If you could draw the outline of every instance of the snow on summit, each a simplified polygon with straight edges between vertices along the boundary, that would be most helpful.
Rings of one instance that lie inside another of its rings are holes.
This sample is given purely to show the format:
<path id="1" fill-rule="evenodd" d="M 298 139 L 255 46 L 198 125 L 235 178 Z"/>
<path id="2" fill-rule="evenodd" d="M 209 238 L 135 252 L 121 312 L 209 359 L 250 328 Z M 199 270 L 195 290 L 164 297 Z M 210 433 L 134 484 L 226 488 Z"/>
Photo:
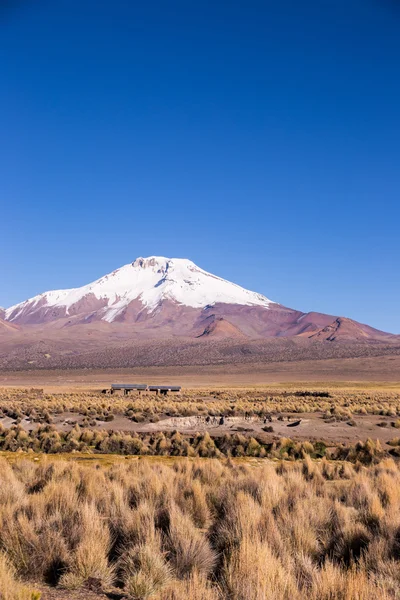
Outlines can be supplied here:
<path id="1" fill-rule="evenodd" d="M 139 301 L 151 312 L 165 300 L 189 307 L 200 308 L 219 303 L 269 307 L 271 301 L 263 295 L 248 290 L 205 271 L 186 259 L 169 258 L 152 256 L 147 258 L 140 258 L 85 286 L 78 288 L 52 291 L 46 292 L 7 309 L 5 313 L 6 319 L 13 321 L 23 314 L 34 312 L 44 308 L 61 309 L 67 317 L 72 307 L 91 298 L 102 302 L 101 319 L 111 322 L 134 300 Z"/>

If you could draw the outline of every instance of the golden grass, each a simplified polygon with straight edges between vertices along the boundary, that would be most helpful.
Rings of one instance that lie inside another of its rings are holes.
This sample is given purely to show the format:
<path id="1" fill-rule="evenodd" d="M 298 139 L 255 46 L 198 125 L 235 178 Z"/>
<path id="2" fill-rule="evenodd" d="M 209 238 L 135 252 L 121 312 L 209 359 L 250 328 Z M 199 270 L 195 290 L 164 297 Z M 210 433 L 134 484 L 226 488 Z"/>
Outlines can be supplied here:
<path id="1" fill-rule="evenodd" d="M 42 423 L 51 422 L 52 416 L 66 412 L 75 413 L 85 417 L 89 421 L 95 417 L 106 421 L 116 415 L 123 415 L 136 420 L 150 420 L 162 414 L 173 416 L 208 415 L 260 415 L 283 412 L 299 413 L 322 412 L 329 416 L 347 418 L 359 414 L 372 414 L 395 417 L 400 415 L 400 388 L 391 386 L 370 387 L 366 386 L 340 387 L 329 384 L 310 386 L 289 384 L 285 386 L 275 386 L 259 388 L 232 388 L 186 389 L 179 395 L 157 397 L 152 393 L 133 394 L 126 396 L 115 394 L 111 396 L 92 391 L 45 393 L 40 389 L 0 388 L 0 415 L 8 416 L 17 421 L 27 415 L 33 422 Z"/>
<path id="2" fill-rule="evenodd" d="M 0 596 L 1 600 L 40 600 L 41 593 L 21 584 L 15 579 L 15 570 L 9 560 L 4 554 L 0 554 Z"/>
<path id="3" fill-rule="evenodd" d="M 310 454 L 314 458 L 325 455 L 327 444 L 322 440 L 319 446 L 305 441 L 296 443 L 282 438 L 271 445 L 271 436 L 254 438 L 238 433 L 226 439 L 211 438 L 207 432 L 190 438 L 174 432 L 140 433 L 102 429 L 101 424 L 123 417 L 119 422 L 122 429 L 129 425 L 129 421 L 150 423 L 159 420 L 160 416 L 197 416 L 206 424 L 206 417 L 215 417 L 216 423 L 221 415 L 255 419 L 259 422 L 280 419 L 281 412 L 300 416 L 305 413 L 319 413 L 320 422 L 346 421 L 349 425 L 355 423 L 353 415 L 373 414 L 393 418 L 392 424 L 395 428 L 400 422 L 400 390 L 384 387 L 367 389 L 351 388 L 340 388 L 330 385 L 315 387 L 304 386 L 300 388 L 288 385 L 288 387 L 207 389 L 185 390 L 181 395 L 159 398 L 149 393 L 126 396 L 116 395 L 108 396 L 93 392 L 83 392 L 48 394 L 39 389 L 0 389 L 0 417 L 6 418 L 7 429 L 0 423 L 0 450 L 58 453 L 73 452 L 119 453 L 126 455 L 175 455 L 208 457 L 235 456 L 272 457 L 294 459 Z M 380 447 L 378 442 L 368 440 L 362 444 L 338 449 L 328 453 L 329 458 L 368 462 L 381 458 L 389 451 Z M 51 423 L 60 414 L 68 415 L 75 424 L 72 429 L 63 431 Z M 395 438 L 391 443 L 391 455 L 400 455 L 398 443 Z M 28 422 L 35 428 L 32 432 L 25 431 Z M 377 424 L 388 426 L 387 420 Z"/>
<path id="4" fill-rule="evenodd" d="M 308 457 L 302 462 L 191 460 L 117 460 L 111 464 L 45 459 L 39 461 L 17 460 L 10 463 L 3 459 L 0 465 L 0 599 L 5 600 L 33 600 L 37 597 L 29 589 L 29 581 L 83 591 L 88 585 L 95 589 L 118 593 L 130 600 L 324 600 L 342 600 L 399 599 L 400 593 L 400 468 L 392 459 L 367 467 L 345 463 L 314 462 Z M 11 584 L 14 596 L 4 592 Z"/>
<path id="5" fill-rule="evenodd" d="M 157 420 L 160 415 L 236 415 L 259 416 L 284 413 L 323 412 L 327 419 L 342 420 L 366 413 L 392 417 L 395 424 L 400 416 L 400 389 L 388 386 L 357 387 L 288 385 L 264 388 L 186 390 L 179 396 L 105 396 L 92 392 L 46 394 L 39 390 L 0 389 L 0 414 L 17 422 L 27 416 L 41 428 L 39 434 L 30 435 L 18 426 L 0 433 L 1 446 L 14 452 L 0 452 L 0 600 L 37 600 L 29 581 L 77 590 L 92 589 L 113 590 L 130 600 L 367 600 L 371 598 L 400 600 L 400 469 L 392 459 L 381 461 L 385 453 L 377 441 L 335 448 L 335 461 L 311 459 L 321 450 L 311 443 L 282 438 L 270 445 L 242 435 L 214 440 L 206 433 L 191 440 L 180 434 L 158 434 L 142 439 L 121 433 L 94 432 L 90 427 L 90 419 L 110 420 L 121 415 L 137 421 Z M 56 415 L 67 412 L 86 418 L 87 428 L 76 427 L 68 434 L 60 434 L 50 425 Z M 198 459 L 193 456 L 214 457 L 246 455 L 243 459 L 218 460 Z M 117 456 L 116 452 L 161 454 L 149 457 Z M 50 458 L 37 452 L 61 452 Z M 396 452 L 400 442 L 396 439 L 390 444 Z M 275 458 L 274 463 L 261 458 L 267 455 Z M 22 460 L 20 449 L 30 450 Z M 169 455 L 188 454 L 188 459 Z"/>

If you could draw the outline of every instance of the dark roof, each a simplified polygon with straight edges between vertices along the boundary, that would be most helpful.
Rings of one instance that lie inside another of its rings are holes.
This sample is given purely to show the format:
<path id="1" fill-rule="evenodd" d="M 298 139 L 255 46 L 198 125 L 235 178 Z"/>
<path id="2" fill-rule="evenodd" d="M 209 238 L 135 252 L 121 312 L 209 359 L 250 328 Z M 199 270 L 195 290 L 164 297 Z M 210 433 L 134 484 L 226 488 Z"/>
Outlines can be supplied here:
<path id="1" fill-rule="evenodd" d="M 111 384 L 111 389 L 133 389 L 146 390 L 148 386 L 146 385 L 148 384 Z"/>

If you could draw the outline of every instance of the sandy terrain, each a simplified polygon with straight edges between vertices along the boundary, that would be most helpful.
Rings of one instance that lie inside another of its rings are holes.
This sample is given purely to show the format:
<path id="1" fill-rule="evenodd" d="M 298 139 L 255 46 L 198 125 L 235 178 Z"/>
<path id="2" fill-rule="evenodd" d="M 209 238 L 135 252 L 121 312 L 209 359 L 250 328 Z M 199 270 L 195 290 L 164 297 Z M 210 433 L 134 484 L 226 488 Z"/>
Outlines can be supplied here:
<path id="1" fill-rule="evenodd" d="M 0 386 L 36 386 L 45 387 L 48 391 L 76 388 L 88 389 L 105 387 L 114 382 L 137 382 L 174 384 L 186 387 L 224 386 L 255 386 L 282 383 L 306 383 L 329 382 L 370 384 L 371 382 L 400 384 L 400 355 L 390 356 L 316 360 L 303 361 L 200 366 L 141 367 L 121 369 L 95 369 L 11 371 L 0 372 Z"/>

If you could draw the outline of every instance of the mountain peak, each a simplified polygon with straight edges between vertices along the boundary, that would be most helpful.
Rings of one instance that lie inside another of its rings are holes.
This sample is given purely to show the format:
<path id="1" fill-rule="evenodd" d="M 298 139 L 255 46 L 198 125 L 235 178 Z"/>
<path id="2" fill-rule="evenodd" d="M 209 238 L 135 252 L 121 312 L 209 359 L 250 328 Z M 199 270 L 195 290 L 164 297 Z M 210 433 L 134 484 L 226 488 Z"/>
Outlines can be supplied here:
<path id="1" fill-rule="evenodd" d="M 145 269 L 148 268 L 152 268 L 160 266 L 166 265 L 171 259 L 165 257 L 155 256 L 151 256 L 146 258 L 142 257 L 136 258 L 132 263 L 132 267 Z"/>
<path id="2" fill-rule="evenodd" d="M 162 273 L 167 271 L 172 266 L 179 266 L 196 270 L 201 270 L 193 262 L 187 259 L 177 258 L 170 258 L 159 256 L 151 256 L 146 258 L 142 257 L 136 258 L 131 264 L 132 267 L 136 269 L 150 269 Z M 127 264 L 126 266 L 121 268 L 126 268 Z"/>

